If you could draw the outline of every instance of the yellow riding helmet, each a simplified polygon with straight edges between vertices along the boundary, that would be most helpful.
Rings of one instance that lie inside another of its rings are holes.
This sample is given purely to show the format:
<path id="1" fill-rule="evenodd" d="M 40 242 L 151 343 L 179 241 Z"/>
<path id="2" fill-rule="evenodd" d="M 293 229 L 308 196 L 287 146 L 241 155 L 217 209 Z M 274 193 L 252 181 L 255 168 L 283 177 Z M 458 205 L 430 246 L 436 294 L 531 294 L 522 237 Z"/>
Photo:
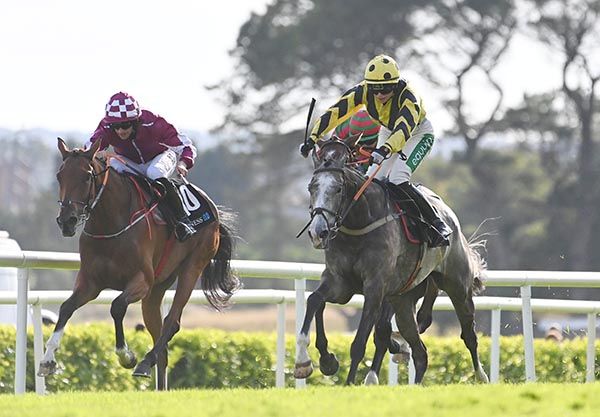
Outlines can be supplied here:
<path id="1" fill-rule="evenodd" d="M 367 84 L 387 84 L 396 83 L 400 77 L 398 65 L 394 59 L 387 55 L 378 55 L 369 61 L 365 69 L 364 78 Z"/>

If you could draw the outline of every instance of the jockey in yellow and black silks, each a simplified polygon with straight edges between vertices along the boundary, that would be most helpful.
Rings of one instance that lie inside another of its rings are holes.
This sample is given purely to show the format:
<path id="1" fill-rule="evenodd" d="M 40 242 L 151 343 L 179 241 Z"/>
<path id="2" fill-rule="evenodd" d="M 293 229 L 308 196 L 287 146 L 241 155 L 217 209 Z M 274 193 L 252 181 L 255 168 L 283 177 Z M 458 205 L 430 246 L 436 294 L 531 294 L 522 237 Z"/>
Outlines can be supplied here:
<path id="1" fill-rule="evenodd" d="M 377 176 L 380 179 L 386 179 L 412 198 L 431 227 L 429 235 L 431 247 L 448 245 L 451 231 L 422 194 L 410 181 L 411 176 L 429 152 L 434 142 L 433 126 L 428 119 L 421 99 L 401 76 L 398 66 L 394 59 L 386 55 L 377 55 L 366 65 L 364 76 L 364 80 L 344 93 L 336 103 L 325 111 L 316 122 L 312 130 L 308 141 L 300 147 L 301 154 L 306 158 L 314 147 L 317 141 L 333 129 L 350 118 L 355 113 L 364 108 L 372 119 L 381 126 L 378 136 L 377 147 L 371 157 L 371 167 L 367 173 L 371 175 L 374 171 L 373 164 L 382 165 Z"/>

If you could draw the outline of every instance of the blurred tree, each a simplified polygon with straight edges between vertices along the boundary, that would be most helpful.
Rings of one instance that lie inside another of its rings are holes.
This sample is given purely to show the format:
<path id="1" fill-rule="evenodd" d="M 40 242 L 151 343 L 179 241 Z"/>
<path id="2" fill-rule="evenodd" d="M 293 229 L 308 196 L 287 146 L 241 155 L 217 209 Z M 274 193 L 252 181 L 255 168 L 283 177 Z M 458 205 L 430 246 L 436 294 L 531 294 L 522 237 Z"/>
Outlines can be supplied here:
<path id="1" fill-rule="evenodd" d="M 593 242 L 599 231 L 600 216 L 596 208 L 600 202 L 600 176 L 598 148 L 598 123 L 594 121 L 598 110 L 597 85 L 600 78 L 600 63 L 597 58 L 600 38 L 600 0 L 529 0 L 535 7 L 529 17 L 529 25 L 535 36 L 559 55 L 562 62 L 561 90 L 535 96 L 526 96 L 520 107 L 508 112 L 503 122 L 498 125 L 505 129 L 520 130 L 539 144 L 547 174 L 554 182 L 549 201 L 551 217 L 548 226 L 553 233 L 553 242 L 563 242 L 550 250 L 560 251 L 564 259 L 563 268 L 579 270 L 589 269 L 597 264 Z"/>
<path id="2" fill-rule="evenodd" d="M 265 15 L 253 14 L 240 30 L 235 48 L 231 54 L 238 62 L 237 75 L 226 83 L 230 95 L 226 98 L 227 117 L 224 123 L 230 127 L 244 126 L 254 132 L 276 133 L 281 125 L 297 115 L 311 93 L 318 92 L 320 96 L 336 96 L 343 90 L 361 80 L 364 65 L 374 54 L 384 52 L 391 53 L 415 34 L 415 27 L 421 23 L 412 19 L 412 12 L 427 4 L 438 4 L 437 0 L 406 0 L 401 3 L 391 0 L 374 1 L 368 4 L 361 0 L 338 0 L 316 1 L 278 0 L 268 6 Z"/>
<path id="3" fill-rule="evenodd" d="M 449 134 L 459 136 L 465 140 L 467 160 L 472 161 L 481 140 L 489 132 L 494 120 L 500 116 L 503 110 L 504 91 L 493 75 L 513 37 L 518 23 L 516 0 L 491 1 L 477 0 L 445 0 L 433 6 L 426 7 L 415 15 L 427 24 L 419 26 L 416 38 L 405 51 L 408 62 L 413 63 L 419 69 L 419 73 L 425 76 L 437 86 L 444 97 L 443 104 L 451 116 L 454 125 Z M 494 94 L 480 95 L 481 88 L 489 87 Z M 480 166 L 473 163 L 472 168 L 476 170 Z"/>

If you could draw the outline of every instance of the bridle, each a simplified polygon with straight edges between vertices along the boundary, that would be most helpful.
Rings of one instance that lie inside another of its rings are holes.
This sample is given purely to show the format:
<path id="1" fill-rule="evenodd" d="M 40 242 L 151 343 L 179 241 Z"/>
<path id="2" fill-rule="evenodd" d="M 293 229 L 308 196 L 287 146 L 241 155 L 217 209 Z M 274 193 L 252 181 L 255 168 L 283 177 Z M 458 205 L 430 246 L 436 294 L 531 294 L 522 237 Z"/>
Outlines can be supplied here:
<path id="1" fill-rule="evenodd" d="M 313 177 L 319 174 L 329 172 L 336 172 L 342 174 L 342 194 L 338 208 L 335 211 L 325 207 L 309 207 L 310 220 L 298 234 L 296 237 L 299 237 L 312 223 L 317 216 L 322 216 L 327 226 L 328 234 L 328 241 L 334 239 L 337 235 L 343 223 L 349 212 L 350 204 L 344 209 L 344 205 L 347 195 L 345 175 L 344 168 L 338 167 L 323 167 L 316 169 L 313 173 Z M 325 214 L 330 214 L 333 218 L 333 225 L 329 220 Z"/>
<path id="2" fill-rule="evenodd" d="M 97 173 L 94 170 L 94 166 L 90 160 L 90 170 L 88 171 L 88 175 L 91 179 L 88 194 L 87 201 L 73 200 L 68 199 L 62 200 L 58 200 L 59 206 L 62 208 L 72 205 L 80 204 L 83 208 L 82 213 L 77 216 L 78 220 L 76 227 L 86 222 L 90 218 L 91 213 L 98 203 L 106 187 L 108 179 L 109 165 L 107 160 L 106 164 L 106 168 Z M 97 179 L 104 174 L 101 186 L 98 192 L 95 191 L 97 187 Z M 81 155 L 72 155 L 76 157 Z"/>

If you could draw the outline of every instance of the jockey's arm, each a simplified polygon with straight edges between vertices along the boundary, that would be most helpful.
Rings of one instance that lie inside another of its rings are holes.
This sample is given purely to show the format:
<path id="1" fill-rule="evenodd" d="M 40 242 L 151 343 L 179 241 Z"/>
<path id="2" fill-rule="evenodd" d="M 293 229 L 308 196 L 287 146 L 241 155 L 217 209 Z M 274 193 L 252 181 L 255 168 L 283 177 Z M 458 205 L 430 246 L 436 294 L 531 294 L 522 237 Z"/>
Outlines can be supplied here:
<path id="1" fill-rule="evenodd" d="M 404 146 L 406 142 L 410 137 L 420 118 L 420 107 L 416 101 L 405 100 L 401 109 L 400 110 L 400 117 L 396 120 L 391 134 L 383 146 L 387 147 L 392 152 L 399 152 Z"/>
<path id="2" fill-rule="evenodd" d="M 361 108 L 364 101 L 363 97 L 366 90 L 364 83 L 360 83 L 349 90 L 342 95 L 336 104 L 327 109 L 325 113 L 317 120 L 310 134 L 310 139 L 316 142 L 333 129 L 348 119 Z"/>

